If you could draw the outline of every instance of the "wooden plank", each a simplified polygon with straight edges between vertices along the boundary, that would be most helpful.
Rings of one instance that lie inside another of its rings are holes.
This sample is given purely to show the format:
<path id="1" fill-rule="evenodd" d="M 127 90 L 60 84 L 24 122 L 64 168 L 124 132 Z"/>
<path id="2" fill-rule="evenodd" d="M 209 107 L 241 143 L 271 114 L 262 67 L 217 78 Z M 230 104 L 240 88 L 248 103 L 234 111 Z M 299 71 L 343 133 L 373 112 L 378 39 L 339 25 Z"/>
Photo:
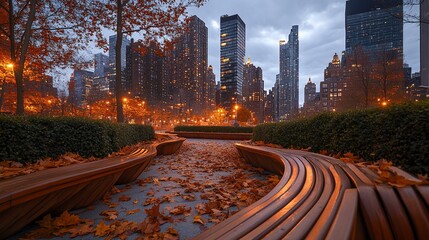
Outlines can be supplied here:
<path id="1" fill-rule="evenodd" d="M 304 185 L 305 177 L 305 167 L 300 161 L 296 161 L 294 158 L 286 159 L 282 158 L 286 163 L 290 164 L 291 167 L 286 168 L 285 174 L 275 188 L 269 194 L 269 195 L 249 206 L 226 220 L 195 237 L 195 239 L 229 239 L 238 238 L 250 231 L 261 224 L 268 218 L 277 212 L 283 206 L 297 195 Z M 284 179 L 286 174 L 289 174 L 290 171 L 292 175 L 289 179 Z M 258 148 L 262 151 L 267 151 L 263 148 Z M 273 156 L 280 156 L 273 153 Z"/>
<path id="2" fill-rule="evenodd" d="M 358 177 L 360 181 L 367 185 L 374 185 L 373 181 L 370 179 L 361 171 L 353 164 L 349 163 L 347 163 L 348 168 L 351 169 L 356 176 L 357 177 Z"/>
<path id="3" fill-rule="evenodd" d="M 350 181 L 346 175 L 340 167 L 336 165 L 335 167 L 334 165 L 329 168 L 334 179 L 335 187 L 334 191 L 331 195 L 330 199 L 323 211 L 323 212 L 314 225 L 310 230 L 310 231 L 306 238 L 311 239 L 323 239 L 327 234 L 338 213 L 341 202 L 344 194 L 347 189 L 351 187 Z"/>
<path id="4" fill-rule="evenodd" d="M 359 194 L 359 204 L 365 225 L 369 235 L 373 239 L 393 239 L 393 235 L 385 212 L 381 204 L 373 187 L 369 186 L 356 186 Z"/>
<path id="5" fill-rule="evenodd" d="M 262 224 L 253 227 L 251 231 L 242 237 L 248 239 L 256 239 L 261 238 L 267 234 L 275 227 L 286 219 L 292 219 L 296 216 L 293 214 L 300 214 L 295 212 L 305 201 L 309 197 L 313 191 L 315 185 L 321 183 L 315 179 L 320 180 L 320 170 L 313 167 L 306 159 L 300 158 L 301 161 L 305 168 L 305 175 L 304 184 L 298 191 L 296 196 L 291 199 L 287 201 L 283 201 L 283 204 L 281 202 L 278 204 L 283 205 L 280 209 L 276 209 L 275 213 L 270 215 Z M 227 239 L 228 238 L 234 239 L 242 236 L 231 234 L 226 235 Z M 316 186 L 320 188 L 320 184 Z M 288 191 L 286 194 L 290 192 Z"/>
<path id="6" fill-rule="evenodd" d="M 295 224 L 289 223 L 290 219 L 287 219 L 275 229 L 273 234 L 270 233 L 267 237 L 273 236 L 275 238 L 279 237 L 284 237 L 284 239 L 303 239 L 313 227 L 315 223 L 320 217 L 323 211 L 327 206 L 332 195 L 335 194 L 336 184 L 334 179 L 328 166 L 333 166 L 330 164 L 325 165 L 326 162 L 322 160 L 306 157 L 310 162 L 314 164 L 314 167 L 320 169 L 321 173 L 323 174 L 319 180 L 316 179 L 317 182 L 313 190 L 312 194 L 304 204 L 294 212 L 297 214 L 294 219 L 302 219 Z M 286 231 L 287 235 L 281 234 L 281 233 Z"/>
<path id="7" fill-rule="evenodd" d="M 388 218 L 394 235 L 396 239 L 414 239 L 414 235 L 413 232 L 412 227 L 408 219 L 407 214 L 401 202 L 400 198 L 396 194 L 393 188 L 389 186 L 383 185 L 377 185 L 376 189 L 382 201 L 386 214 Z"/>
<path id="8" fill-rule="evenodd" d="M 414 190 L 410 185 L 409 187 L 397 188 L 397 190 L 402 200 L 407 211 L 414 228 L 415 232 L 415 236 L 419 239 L 426 239 L 429 235 L 429 212 L 427 208 L 423 202 L 418 196 Z"/>
<path id="9" fill-rule="evenodd" d="M 337 213 L 334 221 L 325 239 L 333 240 L 338 239 L 353 239 L 355 234 L 355 230 L 357 222 L 358 212 L 358 193 L 356 189 L 346 189 L 343 196 Z"/>
<path id="10" fill-rule="evenodd" d="M 429 208 L 429 186 L 427 185 L 423 186 L 415 186 L 416 189 L 419 193 L 421 197 L 426 204 L 426 207 Z"/>

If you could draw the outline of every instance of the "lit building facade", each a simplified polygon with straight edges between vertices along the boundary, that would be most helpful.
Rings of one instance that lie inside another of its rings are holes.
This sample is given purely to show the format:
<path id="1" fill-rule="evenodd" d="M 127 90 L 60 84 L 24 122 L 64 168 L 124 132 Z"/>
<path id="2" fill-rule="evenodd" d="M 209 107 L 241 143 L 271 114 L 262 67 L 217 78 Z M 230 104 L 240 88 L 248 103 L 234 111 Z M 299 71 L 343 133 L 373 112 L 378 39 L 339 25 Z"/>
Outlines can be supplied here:
<path id="1" fill-rule="evenodd" d="M 207 82 L 208 60 L 208 29 L 203 21 L 196 16 L 192 16 L 188 25 L 187 31 L 176 40 L 175 49 L 175 70 L 174 72 L 177 78 L 177 84 L 179 95 L 179 100 L 186 110 L 192 111 L 195 114 L 199 114 L 210 105 L 209 94 L 209 86 Z"/>
<path id="2" fill-rule="evenodd" d="M 207 82 L 209 89 L 208 88 L 209 95 L 208 93 L 209 107 L 210 109 L 214 109 L 216 106 L 216 92 L 217 88 L 216 83 L 216 76 L 214 72 L 213 73 L 213 68 L 211 65 L 208 67 L 207 78 Z"/>
<path id="3" fill-rule="evenodd" d="M 403 12 L 403 0 L 389 0 L 385 1 L 371 0 L 348 0 L 346 3 L 346 12 L 345 16 L 346 28 L 346 37 L 345 42 L 347 55 L 351 53 L 355 47 L 363 47 L 364 51 L 371 52 L 373 57 L 377 55 L 373 53 L 379 52 L 394 51 L 399 59 L 403 59 L 403 23 L 402 18 L 394 16 L 402 16 Z"/>
<path id="4" fill-rule="evenodd" d="M 278 82 L 278 87 L 277 91 L 278 95 L 277 104 L 278 104 L 277 108 L 278 110 L 276 119 L 285 120 L 290 116 L 297 113 L 299 109 L 299 49 L 298 26 L 293 25 L 287 42 L 284 40 L 280 40 L 279 45 L 279 68 L 280 70 Z"/>
<path id="5" fill-rule="evenodd" d="M 309 79 L 306 85 L 305 84 L 304 95 L 304 107 L 309 104 L 309 103 L 314 101 L 316 97 L 316 84 L 311 81 L 311 78 L 309 78 Z"/>
<path id="6" fill-rule="evenodd" d="M 161 101 L 162 95 L 162 74 L 163 60 L 158 47 L 154 42 L 148 46 L 144 46 L 142 43 L 132 41 L 130 45 L 127 48 L 127 66 L 125 72 L 126 79 L 125 92 L 129 93 L 132 97 L 136 97 L 146 101 L 148 105 L 153 106 L 157 105 Z"/>
<path id="7" fill-rule="evenodd" d="M 245 48 L 245 24 L 238 14 L 230 16 L 225 15 L 220 18 L 221 25 L 220 28 L 220 68 L 221 74 L 220 78 L 221 86 L 221 105 L 227 109 L 230 109 L 232 105 L 242 102 L 243 69 L 244 68 Z"/>
<path id="8" fill-rule="evenodd" d="M 264 122 L 264 83 L 262 73 L 262 69 L 253 65 L 250 60 L 244 65 L 243 80 L 243 105 L 247 108 L 254 113 L 254 116 L 258 122 Z"/>
<path id="9" fill-rule="evenodd" d="M 92 83 L 94 75 L 94 73 L 89 71 L 83 70 L 77 70 L 75 69 L 72 74 L 70 79 L 69 86 L 69 102 L 75 106 L 78 107 L 85 107 L 87 102 L 87 98 L 89 94 L 90 89 L 89 89 Z"/>
<path id="10" fill-rule="evenodd" d="M 104 77 L 106 75 L 109 65 L 109 56 L 101 53 L 99 53 L 94 55 L 94 76 L 100 77 Z"/>
<path id="11" fill-rule="evenodd" d="M 341 64 L 341 62 L 337 53 L 335 53 L 332 60 L 329 64 L 324 73 L 324 80 L 320 84 L 320 102 L 321 100 L 320 106 L 322 111 L 337 111 L 345 90 L 347 86 L 343 73 L 344 73 L 344 69 Z"/>
<path id="12" fill-rule="evenodd" d="M 115 92 L 116 72 L 116 53 L 115 49 L 117 40 L 117 35 L 113 35 L 109 37 L 109 69 L 108 73 L 109 83 L 109 90 L 112 94 L 113 93 Z M 130 44 L 130 40 L 126 37 L 124 36 L 122 41 L 121 50 L 121 69 L 122 73 L 124 73 L 124 71 L 126 67 L 126 52 L 127 46 L 131 45 Z M 122 85 L 124 88 L 125 84 L 125 78 L 124 74 L 122 74 Z"/>

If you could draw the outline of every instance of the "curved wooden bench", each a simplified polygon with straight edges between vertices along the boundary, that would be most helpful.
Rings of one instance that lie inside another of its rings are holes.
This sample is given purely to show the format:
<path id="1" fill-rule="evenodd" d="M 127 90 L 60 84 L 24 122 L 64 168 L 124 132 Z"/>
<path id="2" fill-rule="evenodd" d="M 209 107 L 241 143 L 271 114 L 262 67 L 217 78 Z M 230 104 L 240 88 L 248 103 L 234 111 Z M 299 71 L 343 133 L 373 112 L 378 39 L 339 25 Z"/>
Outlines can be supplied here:
<path id="1" fill-rule="evenodd" d="M 273 148 L 243 144 L 235 144 L 239 152 L 250 164 L 282 175 L 280 181 L 272 191 L 261 199 L 224 221 L 195 237 L 195 239 L 321 239 L 365 239 L 369 237 L 377 239 L 403 238 L 407 235 L 409 239 L 422 237 L 424 233 L 428 236 L 429 226 L 426 221 L 429 215 L 427 214 L 428 206 L 427 202 L 429 190 L 427 187 L 409 187 L 398 189 L 387 186 L 375 186 L 365 173 L 355 167 L 333 158 L 313 153 L 293 150 Z M 400 205 L 403 210 L 398 213 L 393 210 Z M 392 194 L 399 195 L 395 200 L 391 200 Z M 386 215 L 384 208 L 393 213 Z"/>
<path id="2" fill-rule="evenodd" d="M 210 139 L 234 140 L 251 140 L 253 135 L 252 133 L 231 133 L 211 132 L 194 132 L 179 131 L 175 132 L 171 132 L 172 134 L 176 134 L 180 137 L 189 138 Z"/>
<path id="3" fill-rule="evenodd" d="M 110 190 L 114 184 L 123 184 L 135 181 L 157 154 L 171 154 L 173 150 L 177 150 L 185 140 L 177 138 L 154 144 L 141 148 L 126 156 L 117 157 L 109 159 L 104 159 L 92 162 L 72 165 L 59 168 L 49 169 L 6 180 L 0 182 L 0 239 L 5 238 L 17 232 L 23 227 L 37 218 L 48 213 L 60 213 L 66 210 L 75 209 L 85 207 L 104 196 L 104 194 Z M 160 149 L 158 153 L 156 149 Z"/>

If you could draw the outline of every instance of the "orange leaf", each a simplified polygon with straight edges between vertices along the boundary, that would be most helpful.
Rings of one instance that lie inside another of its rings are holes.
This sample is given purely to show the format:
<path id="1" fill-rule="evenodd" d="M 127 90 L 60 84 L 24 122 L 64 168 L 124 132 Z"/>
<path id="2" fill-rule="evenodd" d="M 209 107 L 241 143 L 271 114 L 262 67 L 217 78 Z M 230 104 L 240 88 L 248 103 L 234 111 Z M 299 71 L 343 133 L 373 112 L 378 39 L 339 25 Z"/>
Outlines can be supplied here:
<path id="1" fill-rule="evenodd" d="M 71 214 L 67 211 L 64 211 L 59 217 L 55 219 L 54 224 L 55 226 L 60 227 L 65 227 L 70 226 L 77 225 L 80 223 L 80 219 L 79 216 Z"/>
<path id="2" fill-rule="evenodd" d="M 111 230 L 110 231 L 110 226 L 105 224 L 104 221 L 99 221 L 101 222 L 97 225 L 95 233 L 95 236 L 100 237 L 107 236 L 105 235 L 109 234 Z"/>

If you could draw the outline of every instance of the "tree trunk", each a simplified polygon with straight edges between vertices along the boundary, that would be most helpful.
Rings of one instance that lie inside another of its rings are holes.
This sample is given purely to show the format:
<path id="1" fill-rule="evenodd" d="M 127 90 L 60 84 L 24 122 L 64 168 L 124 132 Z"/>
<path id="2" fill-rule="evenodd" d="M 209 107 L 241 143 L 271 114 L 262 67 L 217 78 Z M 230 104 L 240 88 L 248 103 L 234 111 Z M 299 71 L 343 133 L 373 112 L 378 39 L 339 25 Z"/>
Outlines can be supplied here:
<path id="1" fill-rule="evenodd" d="M 5 76 L 2 82 L 0 96 L 0 112 L 1 114 L 3 102 L 5 90 L 5 84 L 6 78 Z"/>
<path id="2" fill-rule="evenodd" d="M 117 26 L 116 33 L 117 37 L 115 49 L 116 54 L 116 58 L 115 60 L 116 64 L 115 68 L 116 68 L 115 90 L 117 109 L 117 122 L 122 123 L 124 122 L 123 106 L 122 99 L 122 79 L 121 52 L 123 36 L 122 29 L 122 11 L 123 7 L 122 2 L 121 0 L 117 0 L 117 8 L 118 6 L 117 15 Z"/>
<path id="3" fill-rule="evenodd" d="M 17 102 L 16 115 L 24 115 L 24 86 L 23 75 L 26 58 L 27 52 L 29 46 L 31 35 L 32 27 L 35 17 L 37 0 L 30 0 L 30 9 L 29 16 L 26 23 L 25 30 L 23 36 L 23 41 L 21 44 L 21 50 L 19 54 L 19 62 L 16 55 L 16 41 L 14 32 L 15 28 L 13 2 L 12 0 L 9 0 L 9 11 L 10 33 L 10 39 L 11 49 L 10 47 L 11 59 L 14 64 L 14 74 L 16 83 L 17 97 Z"/>

